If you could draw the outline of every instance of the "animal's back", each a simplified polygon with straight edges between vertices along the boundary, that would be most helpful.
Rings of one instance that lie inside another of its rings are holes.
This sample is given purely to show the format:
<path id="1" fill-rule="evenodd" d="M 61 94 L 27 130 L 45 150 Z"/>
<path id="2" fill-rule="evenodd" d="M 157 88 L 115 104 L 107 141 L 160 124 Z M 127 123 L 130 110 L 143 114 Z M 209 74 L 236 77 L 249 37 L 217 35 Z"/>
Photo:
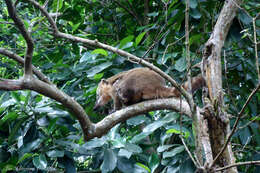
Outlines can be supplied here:
<path id="1" fill-rule="evenodd" d="M 166 85 L 164 78 L 163 78 L 158 74 L 152 70 L 148 68 L 137 68 L 127 73 L 122 80 L 120 80 L 116 87 L 118 90 L 118 94 L 120 98 L 126 106 L 127 105 L 133 104 L 143 100 L 150 99 L 158 98 L 158 92 L 159 92 L 166 89 L 165 85 Z"/>

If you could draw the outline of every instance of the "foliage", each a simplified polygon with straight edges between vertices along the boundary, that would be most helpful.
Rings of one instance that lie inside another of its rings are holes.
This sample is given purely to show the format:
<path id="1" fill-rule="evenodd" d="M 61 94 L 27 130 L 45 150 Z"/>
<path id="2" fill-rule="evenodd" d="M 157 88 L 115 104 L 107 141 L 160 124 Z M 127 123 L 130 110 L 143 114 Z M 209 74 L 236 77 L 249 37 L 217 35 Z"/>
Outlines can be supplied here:
<path id="1" fill-rule="evenodd" d="M 132 118 L 125 123 L 115 126 L 106 136 L 84 143 L 79 124 L 62 105 L 37 93 L 29 91 L 5 92 L 0 90 L 0 172 L 14 171 L 21 172 L 41 170 L 45 172 L 55 170 L 73 172 L 84 170 L 88 171 L 117 172 L 193 172 L 195 168 L 188 156 L 178 135 L 183 134 L 189 147 L 193 152 L 195 147 L 190 118 L 182 116 L 182 126 L 179 125 L 180 114 L 164 111 L 158 111 Z M 52 13 L 59 12 L 62 16 L 54 17 L 61 31 L 85 38 L 95 39 L 127 51 L 152 62 L 180 82 L 184 82 L 187 69 L 185 57 L 184 34 L 184 14 L 185 6 L 184 1 L 173 0 L 165 1 L 149 1 L 149 12 L 144 14 L 144 1 L 102 0 L 103 1 L 53 0 L 48 3 L 47 10 Z M 16 8 L 26 27 L 31 29 L 35 45 L 35 52 L 33 58 L 33 64 L 38 67 L 61 89 L 80 103 L 93 121 L 98 123 L 108 112 L 109 106 L 99 113 L 93 111 L 96 87 L 101 78 L 110 76 L 124 70 L 138 66 L 117 55 L 102 49 L 96 49 L 82 44 L 71 42 L 56 38 L 49 34 L 49 28 L 45 18 L 27 2 L 19 2 Z M 252 18 L 246 14 L 244 10 L 240 10 L 231 28 L 224 48 L 223 71 L 225 103 L 230 114 L 235 116 L 239 112 L 251 90 L 256 86 L 257 82 L 253 36 Z M 222 1 L 190 0 L 190 24 L 192 28 L 190 32 L 190 48 L 193 65 L 201 61 L 203 45 L 208 39 L 223 4 Z M 237 131 L 232 140 L 237 161 L 259 160 L 260 156 L 259 151 L 260 142 L 259 125 L 256 120 L 259 120 L 260 95 L 259 91 L 246 109 L 245 115 L 240 124 L 241 129 Z M 25 53 L 25 41 L 9 17 L 5 3 L 0 3 L 0 47 L 7 48 L 23 57 Z M 23 72 L 21 66 L 4 56 L 0 55 L 0 72 L 1 78 L 19 78 Z M 251 16 L 255 16 L 259 7 L 259 3 L 252 1 L 245 1 L 243 8 L 248 11 Z M 242 166 L 238 169 L 243 172 L 259 172 L 260 167 L 248 166 Z M 260 19 L 256 22 L 258 41 L 260 33 Z M 200 102 L 200 93 L 196 93 L 196 101 Z M 126 7 L 138 17 L 135 17 L 123 7 Z M 193 74 L 199 73 L 199 69 L 192 69 Z M 153 43 L 153 49 L 146 53 Z"/>

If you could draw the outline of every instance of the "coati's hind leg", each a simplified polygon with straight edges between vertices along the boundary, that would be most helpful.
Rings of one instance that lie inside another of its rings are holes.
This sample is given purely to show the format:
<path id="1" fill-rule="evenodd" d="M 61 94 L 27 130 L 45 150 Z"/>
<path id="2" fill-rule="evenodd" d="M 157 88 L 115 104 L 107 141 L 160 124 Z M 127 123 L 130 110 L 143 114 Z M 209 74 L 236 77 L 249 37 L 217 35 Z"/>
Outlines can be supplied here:
<path id="1" fill-rule="evenodd" d="M 141 101 L 142 97 L 142 93 L 141 92 L 137 92 L 135 89 L 129 88 L 118 88 L 117 90 L 117 94 L 119 98 L 119 99 L 124 105 L 128 106 Z"/>

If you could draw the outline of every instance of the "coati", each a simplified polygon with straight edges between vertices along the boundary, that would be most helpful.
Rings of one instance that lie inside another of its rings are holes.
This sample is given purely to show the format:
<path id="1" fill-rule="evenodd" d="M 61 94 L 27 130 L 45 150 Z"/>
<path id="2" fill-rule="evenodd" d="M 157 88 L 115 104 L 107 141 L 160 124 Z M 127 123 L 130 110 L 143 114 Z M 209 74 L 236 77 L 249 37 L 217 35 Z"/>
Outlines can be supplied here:
<path id="1" fill-rule="evenodd" d="M 159 75 L 159 74 L 148 68 L 135 68 L 128 71 L 125 71 L 115 75 L 107 79 L 102 79 L 98 86 L 96 93 L 97 93 L 97 97 L 95 105 L 94 110 L 106 104 L 112 99 L 114 103 L 114 111 L 119 109 L 124 105 L 126 106 L 146 100 L 161 98 L 176 97 L 180 97 L 180 93 L 176 88 L 172 87 L 167 87 L 164 78 Z M 205 84 L 204 80 L 201 75 L 196 77 L 192 78 L 192 92 L 200 88 Z M 187 82 L 183 86 L 185 90 L 189 87 Z"/>

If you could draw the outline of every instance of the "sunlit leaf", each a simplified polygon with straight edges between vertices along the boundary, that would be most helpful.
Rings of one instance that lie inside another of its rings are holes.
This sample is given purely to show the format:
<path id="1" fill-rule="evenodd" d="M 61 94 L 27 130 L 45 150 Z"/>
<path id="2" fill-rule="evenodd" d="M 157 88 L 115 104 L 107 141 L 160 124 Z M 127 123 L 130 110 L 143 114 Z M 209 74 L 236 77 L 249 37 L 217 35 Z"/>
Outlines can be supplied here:
<path id="1" fill-rule="evenodd" d="M 140 43 L 146 33 L 146 32 L 147 31 L 143 32 L 136 37 L 135 42 L 136 46 Z"/>
<path id="2" fill-rule="evenodd" d="M 102 49 L 96 49 L 92 51 L 91 54 L 100 54 L 106 56 L 108 56 L 108 54 L 106 50 Z"/>

